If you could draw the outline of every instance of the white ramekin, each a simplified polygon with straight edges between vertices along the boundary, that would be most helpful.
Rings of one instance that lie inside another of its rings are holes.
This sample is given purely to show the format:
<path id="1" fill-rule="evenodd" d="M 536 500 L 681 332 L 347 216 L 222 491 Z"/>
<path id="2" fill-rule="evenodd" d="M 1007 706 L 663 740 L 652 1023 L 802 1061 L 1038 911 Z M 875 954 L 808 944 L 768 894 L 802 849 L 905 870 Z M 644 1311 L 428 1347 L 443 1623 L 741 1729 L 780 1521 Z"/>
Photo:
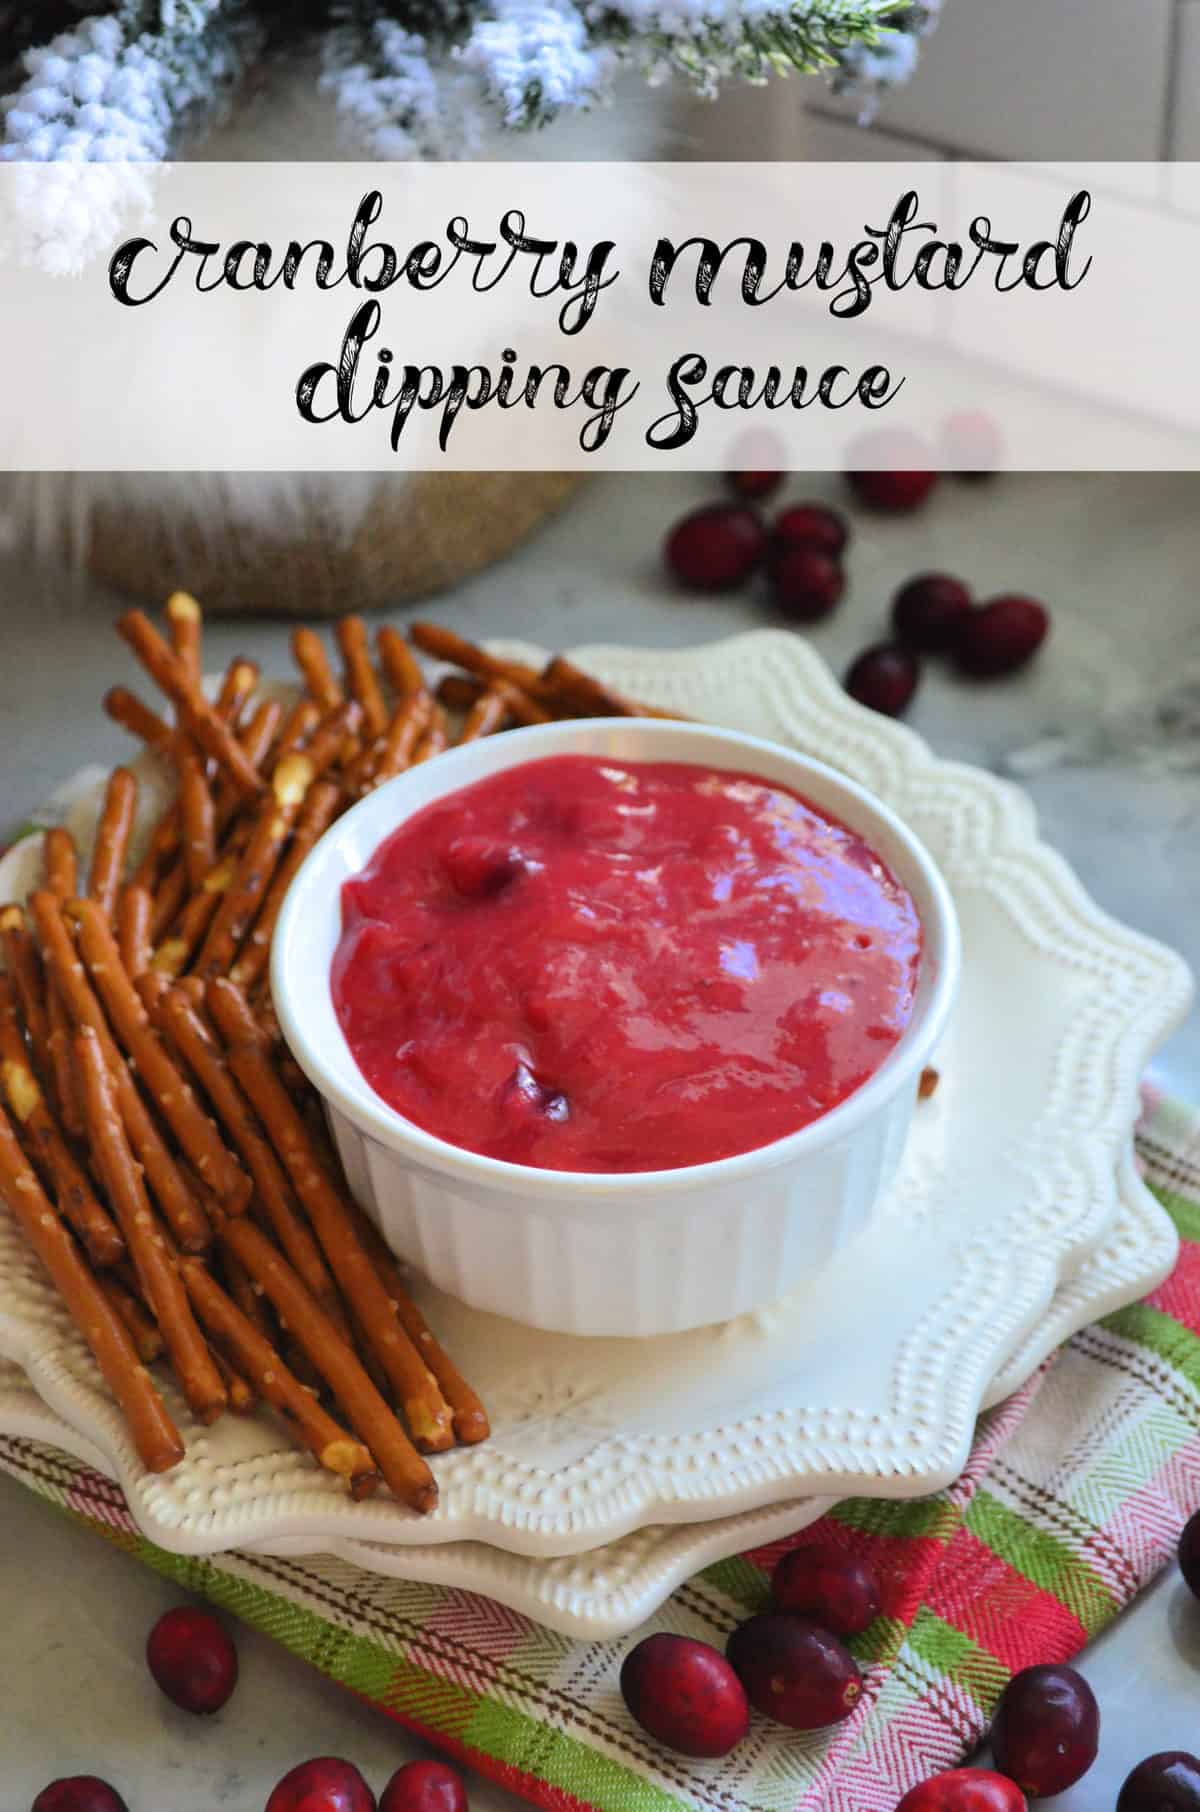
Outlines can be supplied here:
<path id="1" fill-rule="evenodd" d="M 558 722 L 481 740 L 414 768 L 367 796 L 332 827 L 309 855 L 288 893 L 274 937 L 271 974 L 277 1017 L 294 1056 L 320 1093 L 352 1188 L 393 1249 L 441 1288 L 476 1307 L 543 1328 L 584 1335 L 655 1335 L 724 1320 L 776 1299 L 812 1276 L 838 1248 L 862 1231 L 900 1160 L 915 1103 L 919 1075 L 943 1029 L 957 983 L 960 955 L 957 920 L 945 883 L 923 846 L 885 806 L 837 772 L 761 739 L 663 719 Z M 357 1067 L 334 1012 L 328 977 L 341 928 L 341 883 L 364 867 L 384 838 L 412 813 L 462 786 L 527 761 L 567 753 L 691 763 L 754 773 L 798 791 L 860 832 L 911 891 L 923 922 L 925 950 L 913 1019 L 879 1071 L 844 1103 L 798 1132 L 758 1150 L 687 1168 L 615 1175 L 549 1171 L 505 1163 L 450 1145 L 404 1119 L 374 1092 Z"/>

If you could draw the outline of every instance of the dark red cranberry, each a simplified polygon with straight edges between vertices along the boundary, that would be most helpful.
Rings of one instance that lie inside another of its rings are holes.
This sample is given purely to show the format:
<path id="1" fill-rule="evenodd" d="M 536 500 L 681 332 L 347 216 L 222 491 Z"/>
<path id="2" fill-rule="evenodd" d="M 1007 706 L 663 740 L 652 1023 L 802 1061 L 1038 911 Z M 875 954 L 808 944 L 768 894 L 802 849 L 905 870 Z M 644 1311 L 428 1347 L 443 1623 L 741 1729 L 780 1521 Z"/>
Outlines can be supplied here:
<path id="1" fill-rule="evenodd" d="M 747 580 L 762 558 L 766 537 L 761 521 L 753 510 L 738 504 L 716 503 L 697 509 L 680 520 L 671 531 L 664 546 L 667 565 L 681 583 L 694 590 L 715 592 L 734 588 Z"/>
<path id="2" fill-rule="evenodd" d="M 863 468 L 847 472 L 848 482 L 860 501 L 869 508 L 885 514 L 910 513 L 923 505 L 938 481 L 938 472 L 925 469 L 931 462 L 929 449 L 918 437 L 904 432 L 885 432 L 863 438 L 855 450 Z"/>
<path id="3" fill-rule="evenodd" d="M 788 1613 L 765 1612 L 736 1627 L 727 1642 L 726 1653 L 753 1706 L 763 1714 L 794 1729 L 809 1730 L 839 1722 L 851 1715 L 861 1698 L 862 1683 L 858 1665 L 838 1637 L 807 1618 Z"/>
<path id="4" fill-rule="evenodd" d="M 1002 1775 L 986 1769 L 965 1768 L 948 1771 L 928 1779 L 909 1790 L 896 1808 L 896 1812 L 1027 1812 L 1025 1797 L 1013 1782 Z"/>
<path id="5" fill-rule="evenodd" d="M 920 651 L 938 652 L 951 648 L 972 605 L 971 593 L 962 581 L 942 573 L 926 573 L 914 577 L 896 592 L 892 606 L 892 622 L 899 640 Z"/>
<path id="6" fill-rule="evenodd" d="M 844 576 L 838 561 L 810 548 L 785 546 L 773 550 L 769 560 L 769 575 L 773 598 L 777 607 L 790 618 L 805 622 L 818 621 L 834 609 L 844 590 Z"/>
<path id="7" fill-rule="evenodd" d="M 688 1756 L 704 1758 L 723 1757 L 746 1736 L 749 1720 L 746 1692 L 729 1662 L 711 1645 L 678 1635 L 659 1633 L 642 1640 L 627 1656 L 621 1668 L 620 1689 L 626 1705 L 636 1722 L 666 1746 Z"/>
<path id="8" fill-rule="evenodd" d="M 500 841 L 480 835 L 465 835 L 452 840 L 444 852 L 443 864 L 448 877 L 457 892 L 468 898 L 483 898 L 499 893 L 522 869 L 522 859 L 519 851 Z"/>
<path id="9" fill-rule="evenodd" d="M 844 518 L 834 510 L 818 503 L 801 503 L 786 508 L 777 515 L 771 526 L 771 544 L 774 549 L 785 547 L 801 547 L 825 554 L 834 559 L 841 555 L 847 543 L 849 532 Z"/>
<path id="10" fill-rule="evenodd" d="M 518 1061 L 513 1073 L 506 1083 L 501 1098 L 501 1106 L 510 1120 L 527 1121 L 544 1118 L 557 1123 L 565 1121 L 569 1116 L 569 1104 L 566 1094 L 541 1082 L 524 1061 Z"/>
<path id="11" fill-rule="evenodd" d="M 205 1610 L 184 1606 L 166 1613 L 154 1626 L 147 1641 L 146 1657 L 149 1670 L 160 1689 L 179 1707 L 194 1714 L 208 1715 L 220 1710 L 230 1698 L 238 1680 L 238 1660 L 233 1641 L 217 1618 Z"/>
<path id="12" fill-rule="evenodd" d="M 321 1757 L 309 1760 L 292 1769 L 273 1789 L 263 1812 L 376 1812 L 376 1799 L 357 1768 L 340 1758 Z"/>
<path id="13" fill-rule="evenodd" d="M 462 1776 L 450 1766 L 437 1760 L 417 1760 L 404 1765 L 391 1777 L 380 1798 L 378 1812 L 468 1812 L 468 1796 Z"/>
<path id="14" fill-rule="evenodd" d="M 1181 1535 L 1178 1550 L 1179 1563 L 1184 1580 L 1193 1594 L 1200 1600 L 1200 1510 L 1190 1518 Z"/>
<path id="15" fill-rule="evenodd" d="M 736 471 L 728 474 L 729 482 L 737 494 L 748 501 L 760 501 L 773 494 L 783 481 L 784 474 L 779 471 L 752 472 L 748 471 Z"/>
<path id="16" fill-rule="evenodd" d="M 31 1812 L 129 1812 L 126 1803 L 111 1786 L 94 1776 L 76 1776 L 59 1779 L 51 1783 L 39 1793 L 31 1808 Z"/>
<path id="17" fill-rule="evenodd" d="M 1136 1766 L 1125 1780 L 1117 1801 L 1116 1812 L 1200 1812 L 1200 1758 L 1193 1754 L 1181 1751 L 1167 1751 L 1151 1755 Z"/>
<path id="18" fill-rule="evenodd" d="M 875 1576 L 867 1563 L 840 1549 L 813 1544 L 795 1549 L 784 1555 L 776 1566 L 770 1583 L 773 1609 L 806 1615 L 843 1638 L 861 1633 L 876 1619 L 881 1605 Z"/>
<path id="19" fill-rule="evenodd" d="M 1025 1668 L 1011 1678 L 999 1701 L 989 1736 L 996 1768 L 1016 1782 L 1030 1799 L 1061 1793 L 1081 1778 L 1095 1761 L 1099 1740 L 1100 1716 L 1094 1693 L 1082 1675 L 1069 1666 L 1048 1664 Z"/>
<path id="20" fill-rule="evenodd" d="M 1045 639 L 1049 626 L 1049 616 L 1044 606 L 1032 598 L 1016 594 L 1008 594 L 994 598 L 971 611 L 961 624 L 955 642 L 955 657 L 960 671 L 975 677 L 995 677 L 1011 673 L 1028 662 Z"/>
<path id="21" fill-rule="evenodd" d="M 903 714 L 915 693 L 919 678 L 919 663 L 912 651 L 897 644 L 881 643 L 867 648 L 855 660 L 846 674 L 845 690 L 860 703 L 882 714 L 895 717 Z"/>

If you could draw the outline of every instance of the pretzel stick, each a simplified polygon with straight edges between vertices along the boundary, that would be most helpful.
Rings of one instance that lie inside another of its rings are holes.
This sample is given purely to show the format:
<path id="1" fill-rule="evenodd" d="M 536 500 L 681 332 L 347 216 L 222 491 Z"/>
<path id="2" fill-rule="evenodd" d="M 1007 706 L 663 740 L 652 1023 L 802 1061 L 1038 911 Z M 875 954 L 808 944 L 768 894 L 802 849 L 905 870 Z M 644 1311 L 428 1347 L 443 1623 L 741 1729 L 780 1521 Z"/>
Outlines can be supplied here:
<path id="1" fill-rule="evenodd" d="M 37 892 L 31 897 L 30 908 L 49 972 L 59 988 L 75 1027 L 94 1031 L 113 1074 L 114 1087 L 122 1121 L 155 1196 L 178 1241 L 187 1251 L 201 1251 L 210 1243 L 208 1224 L 153 1122 L 112 1037 L 102 1011 L 73 946 L 58 900 L 48 892 Z"/>
<path id="2" fill-rule="evenodd" d="M 47 1083 L 53 1083 L 53 1065 L 49 1047 L 50 1028 L 47 1013 L 45 980 L 37 947 L 28 927 L 23 908 L 8 904 L 0 913 L 0 934 L 6 971 L 14 985 L 22 1019 L 28 1036 L 34 1063 Z"/>
<path id="3" fill-rule="evenodd" d="M 402 635 L 393 627 L 385 625 L 378 630 L 376 638 L 377 651 L 386 676 L 398 702 L 403 702 L 426 689 L 422 668 Z"/>
<path id="4" fill-rule="evenodd" d="M 110 774 L 102 813 L 97 830 L 88 885 L 88 894 L 110 919 L 115 909 L 137 802 L 138 790 L 136 778 L 128 769 L 119 766 Z M 54 881 L 50 878 L 50 886 L 57 892 Z"/>
<path id="5" fill-rule="evenodd" d="M 433 1375 L 411 1341 L 398 1326 L 392 1306 L 357 1235 L 352 1214 L 323 1167 L 303 1121 L 273 1069 L 247 1003 L 231 983 L 219 979 L 208 984 L 207 999 L 219 1032 L 227 1044 L 227 1062 L 269 1132 L 349 1307 L 360 1321 L 397 1397 L 418 1447 L 437 1452 L 452 1444 L 451 1416 Z"/>
<path id="6" fill-rule="evenodd" d="M 141 1362 L 148 1365 L 160 1357 L 165 1347 L 156 1325 L 132 1293 L 109 1273 L 102 1273 L 96 1280 L 102 1292 L 122 1322 L 132 1341 Z"/>
<path id="7" fill-rule="evenodd" d="M 173 649 L 176 656 L 198 685 L 202 676 L 201 649 L 202 615 L 199 604 L 187 592 L 177 591 L 168 597 L 164 609 L 169 624 Z"/>
<path id="8" fill-rule="evenodd" d="M 279 1412 L 287 1424 L 325 1469 L 347 1479 L 364 1477 L 375 1472 L 375 1464 L 368 1449 L 342 1429 L 286 1367 L 270 1342 L 196 1259 L 183 1261 L 183 1279 L 196 1311 L 211 1336 L 227 1349 L 242 1372 L 266 1402 Z M 224 1249 L 227 1261 L 231 1256 L 246 1275 L 230 1244 Z"/>
<path id="9" fill-rule="evenodd" d="M 117 906 L 117 936 L 123 962 L 131 977 L 136 978 L 148 968 L 152 954 L 150 928 L 153 906 L 152 898 L 147 888 L 131 883 L 122 889 Z"/>
<path id="10" fill-rule="evenodd" d="M 490 1434 L 489 1418 L 482 1402 L 428 1327 L 420 1310 L 409 1294 L 400 1268 L 375 1225 L 355 1203 L 357 1229 L 370 1258 L 392 1301 L 401 1324 L 431 1370 L 453 1412 L 454 1433 L 463 1444 L 477 1444 Z"/>
<path id="11" fill-rule="evenodd" d="M 346 750 L 348 739 L 352 739 L 363 720 L 362 708 L 355 702 L 349 700 L 336 707 L 324 717 L 311 737 L 304 751 L 304 756 L 311 763 L 315 777 L 321 775 Z"/>
<path id="12" fill-rule="evenodd" d="M 237 722 L 243 707 L 250 698 L 258 684 L 261 674 L 258 664 L 244 656 L 236 656 L 230 662 L 224 673 L 214 708 L 216 715 L 231 727 Z"/>
<path id="13" fill-rule="evenodd" d="M 370 1452 L 395 1496 L 423 1513 L 431 1510 L 437 1502 L 437 1485 L 427 1464 L 418 1454 L 351 1348 L 345 1343 L 279 1253 L 252 1223 L 244 1219 L 220 1224 L 222 1246 L 233 1251 L 256 1282 L 261 1285 L 285 1325 L 334 1394 L 355 1433 Z"/>
<path id="14" fill-rule="evenodd" d="M 561 655 L 556 655 L 547 663 L 540 680 L 539 696 L 551 705 L 559 704 L 574 715 L 621 716 L 639 716 L 677 720 L 680 714 L 630 699 L 584 672 Z"/>
<path id="15" fill-rule="evenodd" d="M 252 1184 L 225 1146 L 214 1124 L 201 1109 L 190 1086 L 166 1052 L 125 969 L 108 923 L 94 901 L 77 902 L 73 910 L 78 923 L 80 952 L 120 1044 L 200 1178 L 229 1212 L 240 1213 L 247 1206 Z"/>
<path id="16" fill-rule="evenodd" d="M 194 965 L 197 973 L 203 977 L 225 973 L 230 967 L 265 895 L 315 771 L 309 756 L 299 753 L 283 757 L 275 769 L 269 794 L 260 809 L 250 840 L 212 921 L 207 936 Z"/>
<path id="17" fill-rule="evenodd" d="M 413 758 L 413 765 L 417 765 L 444 751 L 449 745 L 449 735 L 444 711 L 435 702 L 433 722 L 418 746 Z"/>
<path id="18" fill-rule="evenodd" d="M 552 714 L 535 701 L 527 692 L 505 680 L 494 679 L 490 681 L 464 673 L 449 673 L 442 678 L 437 689 L 438 702 L 451 711 L 469 711 L 486 689 L 496 691 L 503 697 L 514 721 L 524 725 L 540 724 L 552 721 Z"/>
<path id="19" fill-rule="evenodd" d="M 53 827 L 44 833 L 42 854 L 46 885 L 62 899 L 78 893 L 78 857 L 73 837 L 63 827 Z"/>
<path id="20" fill-rule="evenodd" d="M 158 1008 L 159 1021 L 183 1062 L 187 1065 L 248 1168 L 256 1186 L 257 1202 L 291 1263 L 307 1289 L 327 1309 L 337 1300 L 334 1285 L 313 1235 L 297 1213 L 286 1176 L 231 1074 L 201 1011 L 180 987 L 163 996 Z"/>
<path id="21" fill-rule="evenodd" d="M 235 1415 L 243 1416 L 252 1414 L 257 1407 L 259 1399 L 252 1386 L 233 1366 L 219 1347 L 213 1344 L 210 1339 L 209 1348 L 210 1354 L 226 1388 L 229 1408 Z"/>
<path id="22" fill-rule="evenodd" d="M 247 1272 L 230 1249 L 222 1251 L 222 1269 L 228 1294 L 240 1311 L 264 1340 L 272 1340 L 272 1330 L 269 1312 L 262 1295 L 255 1287 Z"/>
<path id="23" fill-rule="evenodd" d="M 458 745 L 467 743 L 498 731 L 503 725 L 508 715 L 508 706 L 500 690 L 489 685 L 481 694 L 468 714 L 458 738 Z"/>
<path id="24" fill-rule="evenodd" d="M 261 789 L 261 778 L 223 718 L 204 697 L 199 687 L 142 611 L 127 611 L 117 621 L 116 629 L 177 708 L 182 723 L 244 794 L 254 796 Z"/>
<path id="25" fill-rule="evenodd" d="M 18 1124 L 36 1167 L 54 1194 L 59 1211 L 77 1232 L 96 1266 L 110 1266 L 124 1254 L 124 1242 L 65 1143 L 48 1108 L 27 1055 L 20 1027 L 13 985 L 7 975 L 0 975 L 0 1076 L 11 1114 Z"/>
<path id="26" fill-rule="evenodd" d="M 206 875 L 200 889 L 189 899 L 172 927 L 171 932 L 156 949 L 152 962 L 152 968 L 173 977 L 178 976 L 189 964 L 197 947 L 203 941 L 226 893 L 234 881 L 241 856 L 250 838 L 252 827 L 248 822 L 238 826 L 227 841 L 223 853 Z"/>
<path id="27" fill-rule="evenodd" d="M 426 653 L 487 680 L 498 679 L 508 681 L 524 690 L 536 699 L 541 699 L 542 679 L 538 671 L 532 667 L 496 656 L 439 625 L 428 622 L 416 622 L 409 625 L 409 639 Z"/>
<path id="28" fill-rule="evenodd" d="M 129 734 L 146 744 L 152 751 L 167 758 L 172 758 L 174 747 L 174 732 L 164 719 L 143 702 L 138 696 L 123 686 L 113 686 L 104 696 L 103 707 L 107 715 Z"/>
<path id="29" fill-rule="evenodd" d="M 269 957 L 271 941 L 282 904 L 292 880 L 310 851 L 333 820 L 341 803 L 341 789 L 333 782 L 319 781 L 308 792 L 289 845 L 254 924 L 230 973 L 231 978 L 240 988 L 249 989 L 257 982 Z"/>
<path id="30" fill-rule="evenodd" d="M 136 1450 L 144 1465 L 152 1472 L 163 1472 L 183 1458 L 184 1446 L 121 1321 L 89 1271 L 23 1155 L 7 1115 L 0 1108 L 0 1190 L 27 1241 L 48 1272 L 126 1418 Z"/>
<path id="31" fill-rule="evenodd" d="M 294 631 L 291 640 L 293 656 L 303 676 L 309 694 L 324 711 L 332 710 L 343 701 L 344 694 L 333 674 L 323 643 L 313 630 L 302 627 Z"/>
<path id="32" fill-rule="evenodd" d="M 204 876 L 214 863 L 216 855 L 216 825 L 215 804 L 202 761 L 192 746 L 184 741 L 178 753 L 178 794 L 184 859 L 190 886 L 194 889 L 200 886 Z"/>
<path id="33" fill-rule="evenodd" d="M 313 733 L 321 719 L 320 708 L 314 700 L 308 697 L 300 697 L 284 721 L 275 750 L 276 760 L 303 747 Z"/>
<path id="34" fill-rule="evenodd" d="M 388 715 L 379 682 L 372 663 L 366 625 L 361 616 L 348 615 L 339 619 L 335 626 L 335 634 L 342 654 L 345 670 L 345 686 L 348 693 L 362 707 L 364 734 L 370 740 L 382 734 L 387 725 Z"/>
<path id="35" fill-rule="evenodd" d="M 417 746 L 432 721 L 434 704 L 428 693 L 422 691 L 412 695 L 397 711 L 391 721 L 380 752 L 366 784 L 368 788 L 376 786 L 400 773 L 411 765 Z"/>
<path id="36" fill-rule="evenodd" d="M 173 1366 L 190 1407 L 202 1422 L 211 1423 L 226 1405 L 227 1393 L 196 1323 L 164 1236 L 158 1227 L 140 1173 L 125 1137 L 113 1082 L 100 1038 L 88 1027 L 77 1033 L 73 1048 L 79 1068 L 91 1147 L 134 1263 L 141 1288 L 160 1331 Z"/>

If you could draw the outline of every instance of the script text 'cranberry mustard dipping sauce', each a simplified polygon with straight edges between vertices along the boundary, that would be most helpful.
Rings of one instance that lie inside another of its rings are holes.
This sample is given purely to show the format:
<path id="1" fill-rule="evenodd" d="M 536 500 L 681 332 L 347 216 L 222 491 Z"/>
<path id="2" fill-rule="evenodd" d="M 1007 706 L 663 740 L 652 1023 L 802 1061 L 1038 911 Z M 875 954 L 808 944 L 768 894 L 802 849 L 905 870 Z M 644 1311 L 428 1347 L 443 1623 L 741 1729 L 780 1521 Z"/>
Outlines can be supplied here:
<path id="1" fill-rule="evenodd" d="M 334 1009 L 359 1070 L 381 1098 L 406 1119 L 452 1145 L 511 1163 L 564 1172 L 645 1172 L 697 1165 L 757 1149 L 798 1131 L 846 1099 L 880 1068 L 912 1017 L 922 953 L 922 925 L 911 894 L 863 837 L 792 790 L 761 777 L 682 762 L 561 754 L 516 765 L 438 799 L 403 822 L 342 887 L 342 928 L 331 976 Z"/>

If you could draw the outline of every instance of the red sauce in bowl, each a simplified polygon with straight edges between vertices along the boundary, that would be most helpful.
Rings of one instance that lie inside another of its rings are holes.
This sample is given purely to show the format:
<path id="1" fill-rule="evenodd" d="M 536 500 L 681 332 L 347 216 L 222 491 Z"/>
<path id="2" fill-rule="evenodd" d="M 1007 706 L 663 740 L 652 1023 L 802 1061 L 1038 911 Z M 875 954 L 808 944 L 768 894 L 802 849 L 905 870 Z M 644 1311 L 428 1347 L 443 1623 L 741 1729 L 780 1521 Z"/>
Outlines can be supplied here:
<path id="1" fill-rule="evenodd" d="M 922 944 L 920 921 L 910 894 L 861 836 L 792 792 L 752 776 L 689 765 L 561 756 L 516 766 L 429 805 L 402 825 L 343 889 L 343 929 L 331 975 L 335 1009 L 355 1059 L 373 1089 L 405 1118 L 454 1145 L 515 1163 L 567 1171 L 627 1172 L 688 1166 L 752 1150 L 796 1131 L 844 1100 L 879 1068 L 911 1018 Z"/>

